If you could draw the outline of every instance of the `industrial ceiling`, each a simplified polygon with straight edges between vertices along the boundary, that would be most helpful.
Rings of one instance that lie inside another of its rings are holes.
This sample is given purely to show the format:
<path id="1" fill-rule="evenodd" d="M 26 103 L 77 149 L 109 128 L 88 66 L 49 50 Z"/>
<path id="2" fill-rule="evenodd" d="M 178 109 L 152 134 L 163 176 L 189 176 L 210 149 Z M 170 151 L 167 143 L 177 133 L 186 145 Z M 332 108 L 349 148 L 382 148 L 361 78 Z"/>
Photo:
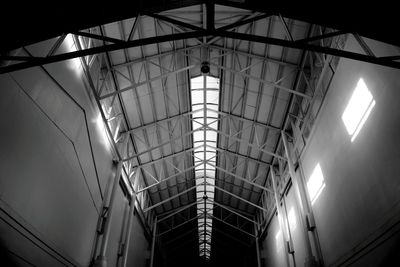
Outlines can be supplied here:
<path id="1" fill-rule="evenodd" d="M 252 1 L 147 1 L 132 10 L 106 13 L 97 7 L 89 11 L 84 8 L 76 14 L 69 13 L 70 21 L 65 23 L 56 18 L 58 14 L 48 15 L 57 27 L 33 34 L 26 27 L 39 27 L 45 22 L 39 19 L 24 27 L 24 39 L 12 30 L 15 25 L 5 32 L 4 37 L 12 40 L 2 43 L 2 48 L 0 73 L 4 73 L 80 57 L 93 94 L 113 143 L 117 161 L 123 161 L 125 179 L 135 190 L 145 214 L 155 214 L 158 222 L 158 236 L 170 254 L 185 246 L 207 259 L 211 257 L 214 248 L 234 242 L 246 248 L 256 236 L 255 227 L 262 224 L 260 215 L 269 212 L 265 203 L 272 189 L 269 179 L 271 165 L 284 166 L 285 157 L 282 142 L 282 131 L 304 122 L 317 100 L 323 98 L 325 90 L 317 90 L 319 77 L 314 75 L 329 68 L 333 74 L 338 56 L 398 68 L 397 55 L 381 57 L 371 54 L 359 33 L 398 45 L 398 40 L 365 28 L 364 22 L 345 25 L 332 17 L 337 15 L 315 14 L 309 11 L 300 14 L 278 5 L 267 7 Z M 51 38 L 52 45 L 47 55 L 35 56 L 29 53 L 29 44 Z M 349 32 L 358 39 L 365 52 L 360 54 L 342 50 L 344 41 Z M 59 51 L 60 44 L 71 40 L 74 47 L 69 51 Z M 344 12 L 344 19 L 351 21 L 349 12 Z"/>

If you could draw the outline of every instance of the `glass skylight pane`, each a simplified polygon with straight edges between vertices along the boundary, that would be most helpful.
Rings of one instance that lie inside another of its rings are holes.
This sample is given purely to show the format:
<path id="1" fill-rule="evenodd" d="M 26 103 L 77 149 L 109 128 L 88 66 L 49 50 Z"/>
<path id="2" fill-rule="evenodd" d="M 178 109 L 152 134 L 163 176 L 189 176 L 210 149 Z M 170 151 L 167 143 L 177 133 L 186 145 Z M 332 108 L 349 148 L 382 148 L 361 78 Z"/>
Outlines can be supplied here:
<path id="1" fill-rule="evenodd" d="M 191 89 L 197 89 L 202 88 L 204 87 L 203 83 L 204 79 L 203 76 L 198 76 L 200 77 L 192 78 L 191 81 Z"/>
<path id="2" fill-rule="evenodd" d="M 314 204 L 315 200 L 316 200 L 322 191 L 324 189 L 325 185 L 323 174 L 319 162 L 314 169 L 307 183 L 307 186 L 309 194 L 312 204 Z"/>
<path id="3" fill-rule="evenodd" d="M 215 130 L 218 129 L 218 113 L 219 91 L 219 78 L 199 76 L 195 78 L 191 79 L 191 89 L 192 111 L 197 111 L 192 116 L 193 119 L 192 126 L 193 131 L 199 129 L 193 133 L 193 139 L 194 147 L 203 143 L 203 147 L 194 149 L 194 161 L 196 165 L 195 169 L 196 185 L 196 196 L 199 202 L 197 206 L 199 218 L 198 222 L 199 240 L 200 256 L 204 255 L 204 250 L 208 251 L 211 250 L 211 231 L 212 219 L 208 217 L 213 214 L 213 205 L 215 189 L 215 167 L 212 166 L 216 164 L 216 147 L 217 135 L 215 131 L 202 129 L 206 124 L 210 124 L 209 127 Z M 201 200 L 204 194 L 208 196 L 207 204 Z M 206 79 L 206 90 L 204 87 L 204 79 Z M 200 164 L 203 162 L 208 165 L 204 170 L 205 165 Z M 207 180 L 208 186 L 203 187 Z M 203 224 L 206 220 L 206 225 Z"/>
<path id="4" fill-rule="evenodd" d="M 217 138 L 217 133 L 213 131 L 206 131 L 207 140 L 216 140 Z"/>
<path id="5" fill-rule="evenodd" d="M 371 93 L 367 87 L 362 77 L 358 82 L 356 87 L 349 101 L 347 106 L 342 115 L 342 119 L 345 125 L 346 129 L 348 133 L 351 137 L 352 142 L 358 134 L 365 122 L 374 106 L 375 106 L 375 102 Z"/>
<path id="6" fill-rule="evenodd" d="M 214 88 L 218 89 L 219 87 L 219 79 L 217 78 L 212 77 L 208 76 L 207 76 L 206 80 L 207 88 Z"/>
<path id="7" fill-rule="evenodd" d="M 200 141 L 204 139 L 204 135 L 203 131 L 195 131 L 193 134 L 193 139 L 195 142 Z"/>
<path id="8" fill-rule="evenodd" d="M 218 104 L 219 98 L 219 92 L 217 91 L 207 91 L 206 94 L 207 99 L 207 103 L 211 103 Z"/>
<path id="9" fill-rule="evenodd" d="M 197 130 L 202 127 L 202 124 L 195 122 L 193 122 L 192 127 L 193 130 Z"/>
<path id="10" fill-rule="evenodd" d="M 205 91 L 199 90 L 195 90 L 191 92 L 192 96 L 191 101 L 192 99 L 192 105 L 195 104 L 202 104 L 204 100 L 204 94 L 203 92 Z"/>
<path id="11" fill-rule="evenodd" d="M 199 117 L 198 114 L 202 111 L 200 111 L 203 107 L 203 105 L 195 104 L 197 105 L 192 105 L 192 111 L 195 111 L 196 112 L 194 117 Z"/>

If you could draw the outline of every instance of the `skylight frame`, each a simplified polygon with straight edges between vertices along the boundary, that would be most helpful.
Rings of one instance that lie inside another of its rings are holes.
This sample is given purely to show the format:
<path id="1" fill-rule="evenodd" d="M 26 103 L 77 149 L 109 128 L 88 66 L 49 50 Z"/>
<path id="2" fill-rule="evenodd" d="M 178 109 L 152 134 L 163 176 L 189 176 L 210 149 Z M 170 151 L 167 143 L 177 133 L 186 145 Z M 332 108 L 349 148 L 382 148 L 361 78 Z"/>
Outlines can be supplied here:
<path id="1" fill-rule="evenodd" d="M 194 160 L 196 166 L 194 172 L 195 173 L 197 206 L 199 218 L 198 217 L 199 237 L 199 255 L 208 260 L 211 255 L 212 225 L 212 213 L 214 208 L 215 182 L 215 175 L 216 169 L 209 163 L 216 164 L 217 148 L 217 134 L 210 129 L 217 130 L 219 122 L 218 118 L 219 100 L 219 79 L 208 75 L 202 75 L 191 79 L 191 97 L 192 111 L 196 110 L 196 114 L 192 116 L 193 144 L 197 145 L 203 142 L 203 146 L 200 146 L 193 152 Z M 202 198 L 205 194 L 208 198 Z M 200 110 L 203 112 L 198 112 Z"/>

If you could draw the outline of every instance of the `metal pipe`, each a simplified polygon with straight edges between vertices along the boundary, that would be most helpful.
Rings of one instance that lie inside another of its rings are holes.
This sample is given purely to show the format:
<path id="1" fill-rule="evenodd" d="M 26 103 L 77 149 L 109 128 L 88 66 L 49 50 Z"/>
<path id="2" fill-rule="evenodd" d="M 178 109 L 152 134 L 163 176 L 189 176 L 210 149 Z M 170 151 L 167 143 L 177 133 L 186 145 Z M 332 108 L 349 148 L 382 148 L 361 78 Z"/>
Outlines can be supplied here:
<path id="1" fill-rule="evenodd" d="M 112 189 L 109 200 L 108 205 L 109 206 L 105 205 L 105 207 L 108 207 L 107 214 L 105 221 L 102 240 L 99 254 L 96 259 L 95 264 L 95 266 L 107 266 L 106 252 L 109 239 L 112 218 L 113 206 L 117 189 L 118 188 L 121 175 L 122 165 L 122 161 L 119 161 L 117 167 L 116 174 L 113 182 Z"/>
<path id="2" fill-rule="evenodd" d="M 122 266 L 125 267 L 126 267 L 128 255 L 129 247 L 130 243 L 130 239 L 132 230 L 132 222 L 134 211 L 136 200 L 136 194 L 134 191 L 131 197 L 129 213 L 128 225 L 128 229 L 126 235 L 124 243 L 124 249 L 123 253 Z"/>
<path id="3" fill-rule="evenodd" d="M 258 233 L 257 226 L 258 225 L 254 224 L 255 243 L 256 248 L 257 262 L 257 267 L 261 267 L 261 260 L 260 253 L 259 242 L 259 238 Z"/>
<path id="4" fill-rule="evenodd" d="M 157 225 L 157 218 L 156 216 L 154 223 L 153 234 L 152 243 L 151 254 L 150 263 L 150 267 L 153 267 L 154 266 L 154 262 L 155 246 L 156 239 Z"/>

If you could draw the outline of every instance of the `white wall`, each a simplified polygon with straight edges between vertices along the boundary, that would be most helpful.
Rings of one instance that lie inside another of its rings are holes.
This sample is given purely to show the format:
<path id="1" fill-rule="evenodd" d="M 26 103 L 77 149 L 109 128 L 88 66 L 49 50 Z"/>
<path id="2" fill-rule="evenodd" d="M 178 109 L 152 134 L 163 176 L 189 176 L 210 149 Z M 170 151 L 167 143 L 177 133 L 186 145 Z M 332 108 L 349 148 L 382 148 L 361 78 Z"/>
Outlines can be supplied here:
<path id="1" fill-rule="evenodd" d="M 98 123 L 99 113 L 89 96 L 79 60 L 70 60 L 45 66 L 47 73 L 39 67 L 0 76 L 1 95 L 0 100 L 0 126 L 0 247 L 9 258 L 22 266 L 88 266 L 92 256 L 98 218 L 102 204 L 102 197 L 105 193 L 108 180 L 114 177 L 111 148 L 104 138 L 104 132 Z M 123 213 L 127 200 L 119 189 L 117 196 L 116 207 L 113 220 L 109 252 L 112 263 L 116 262 L 116 248 L 120 239 Z M 29 52 L 36 56 L 44 56 L 54 40 L 29 47 Z M 60 50 L 68 51 L 70 44 L 64 43 Z M 136 231 L 144 231 L 137 227 Z"/>
<path id="2" fill-rule="evenodd" d="M 320 163 L 325 179 L 326 187 L 313 206 L 317 226 L 325 262 L 328 266 L 341 264 L 373 236 L 379 236 L 387 226 L 394 223 L 387 220 L 395 216 L 399 222 L 400 202 L 400 182 L 398 178 L 400 174 L 400 141 L 398 137 L 400 133 L 400 111 L 399 107 L 400 87 L 399 70 L 349 60 L 341 59 L 324 104 L 315 126 L 315 131 L 312 136 L 302 159 L 302 166 L 307 180 L 316 164 Z M 357 83 L 362 77 L 377 102 L 375 106 L 361 131 L 353 143 L 351 142 L 341 118 L 343 112 Z M 375 42 L 369 42 L 370 47 L 379 56 L 399 53 L 394 48 L 381 46 Z M 373 257 L 374 261 L 367 261 L 361 264 L 355 262 L 353 266 L 379 266 L 379 262 L 385 258 L 384 254 L 379 253 Z M 353 38 L 349 38 L 345 49 L 362 53 L 358 44 Z M 386 248 L 387 252 L 394 249 L 394 246 Z"/>
<path id="3" fill-rule="evenodd" d="M 400 173 L 400 111 L 399 107 L 400 91 L 400 70 L 345 59 L 341 59 L 337 68 L 320 113 L 301 159 L 301 166 L 306 182 L 318 162 L 321 167 L 327 185 L 312 207 L 315 216 L 316 224 L 324 260 L 326 266 L 400 266 L 400 260 L 395 256 L 400 246 Z M 341 116 L 360 77 L 363 79 L 374 97 L 376 104 L 364 126 L 354 142 L 351 142 Z M 263 254 L 269 266 L 281 266 L 275 258 L 282 256 L 273 253 L 276 247 L 272 245 L 277 227 L 276 217 L 273 219 L 265 241 Z M 368 44 L 377 56 L 397 55 L 400 50 L 367 39 Z M 299 232 L 297 228 L 293 233 L 296 265 L 303 266 L 304 258 L 301 244 L 296 240 Z M 358 43 L 350 35 L 345 50 L 363 53 Z M 289 194 L 286 198 L 288 209 L 295 202 Z"/>

